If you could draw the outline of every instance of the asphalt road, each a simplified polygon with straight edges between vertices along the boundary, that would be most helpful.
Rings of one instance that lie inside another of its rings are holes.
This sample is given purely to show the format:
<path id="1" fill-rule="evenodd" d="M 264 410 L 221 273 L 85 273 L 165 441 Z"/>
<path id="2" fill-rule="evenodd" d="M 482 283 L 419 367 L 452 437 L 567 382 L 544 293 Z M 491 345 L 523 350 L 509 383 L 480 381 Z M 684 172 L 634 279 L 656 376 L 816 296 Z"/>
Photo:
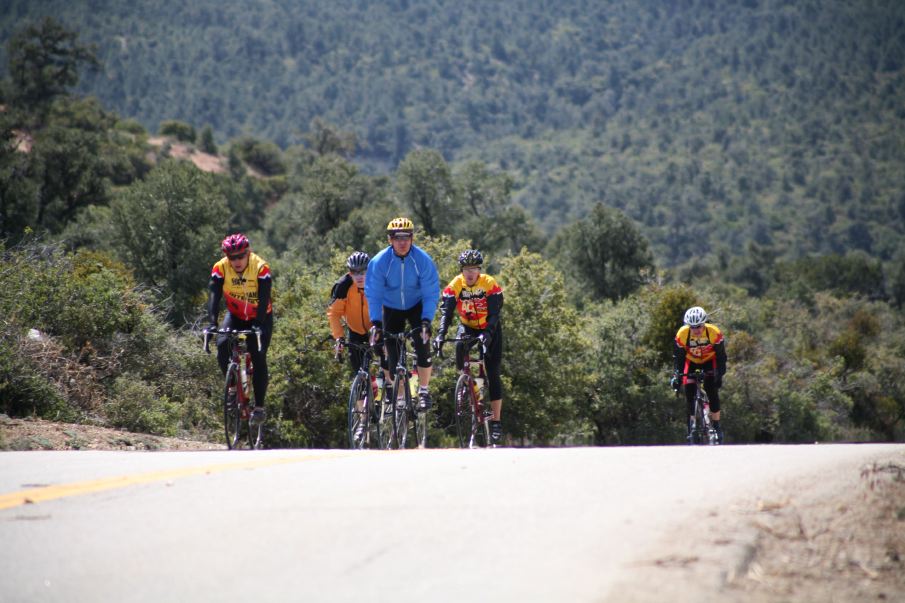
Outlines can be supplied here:
<path id="1" fill-rule="evenodd" d="M 440 450 L 389 452 L 312 451 L 205 452 L 6 452 L 0 456 L 0 601 L 322 601 L 335 602 L 536 601 L 593 602 L 630 599 L 633 581 L 656 579 L 654 560 L 665 539 L 701 521 L 716 523 L 730 510 L 804 483 L 830 483 L 877 459 L 905 460 L 905 445 L 811 445 L 807 446 L 643 447 L 550 449 Z M 689 543 L 689 547 L 720 547 L 718 556 L 729 570 L 743 553 L 746 534 L 740 531 L 708 542 Z M 646 563 L 654 570 L 638 573 Z"/>

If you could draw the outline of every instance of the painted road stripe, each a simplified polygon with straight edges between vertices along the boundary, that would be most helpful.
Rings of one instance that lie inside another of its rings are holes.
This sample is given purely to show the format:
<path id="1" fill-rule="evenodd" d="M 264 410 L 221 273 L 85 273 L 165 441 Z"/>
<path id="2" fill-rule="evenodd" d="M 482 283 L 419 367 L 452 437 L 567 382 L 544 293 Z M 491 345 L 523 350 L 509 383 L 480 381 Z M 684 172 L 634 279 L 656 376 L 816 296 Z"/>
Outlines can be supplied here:
<path id="1" fill-rule="evenodd" d="M 249 469 L 333 458 L 343 458 L 351 454 L 331 454 L 325 455 L 271 458 L 233 463 L 190 467 L 133 475 L 129 475 L 65 484 L 54 485 L 19 491 L 0 496 L 0 510 L 62 498 L 127 487 L 134 485 L 168 480 L 197 475 L 234 470 Z"/>

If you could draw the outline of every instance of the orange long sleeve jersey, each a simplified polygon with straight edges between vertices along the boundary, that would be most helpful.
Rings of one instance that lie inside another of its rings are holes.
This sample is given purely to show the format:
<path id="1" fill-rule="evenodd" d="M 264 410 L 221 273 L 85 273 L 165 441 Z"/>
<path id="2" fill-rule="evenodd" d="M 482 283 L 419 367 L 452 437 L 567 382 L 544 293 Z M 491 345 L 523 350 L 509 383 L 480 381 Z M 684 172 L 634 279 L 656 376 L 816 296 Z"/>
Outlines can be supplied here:
<path id="1" fill-rule="evenodd" d="M 332 335 L 334 339 L 345 336 L 343 321 L 353 332 L 363 335 L 367 333 L 372 324 L 369 316 L 367 299 L 365 298 L 364 291 L 356 286 L 351 275 L 346 274 L 335 283 L 331 292 L 331 300 L 326 311 Z"/>

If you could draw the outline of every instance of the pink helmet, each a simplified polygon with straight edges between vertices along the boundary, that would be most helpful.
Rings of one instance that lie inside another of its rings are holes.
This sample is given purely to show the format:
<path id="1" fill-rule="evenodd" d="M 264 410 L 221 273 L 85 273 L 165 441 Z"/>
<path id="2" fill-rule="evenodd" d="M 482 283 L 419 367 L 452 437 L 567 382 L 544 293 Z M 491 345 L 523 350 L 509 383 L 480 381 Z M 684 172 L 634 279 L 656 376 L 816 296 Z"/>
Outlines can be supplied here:
<path id="1" fill-rule="evenodd" d="M 234 254 L 246 250 L 250 245 L 247 237 L 239 232 L 228 236 L 222 241 L 221 248 L 224 253 L 228 255 Z"/>

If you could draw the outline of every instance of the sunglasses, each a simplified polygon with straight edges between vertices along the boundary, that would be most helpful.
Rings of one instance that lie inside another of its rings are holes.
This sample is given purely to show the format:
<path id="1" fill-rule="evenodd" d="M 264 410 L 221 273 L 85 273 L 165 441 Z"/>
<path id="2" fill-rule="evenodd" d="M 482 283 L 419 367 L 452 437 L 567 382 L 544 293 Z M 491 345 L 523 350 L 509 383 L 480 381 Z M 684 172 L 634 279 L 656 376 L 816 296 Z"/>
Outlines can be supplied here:
<path id="1" fill-rule="evenodd" d="M 413 236 L 410 234 L 396 234 L 391 237 L 393 240 L 400 241 L 410 240 Z"/>
<path id="2" fill-rule="evenodd" d="M 243 253 L 235 255 L 229 255 L 227 256 L 230 261 L 236 261 L 244 259 L 248 254 L 247 252 L 243 252 Z"/>
<path id="3" fill-rule="evenodd" d="M 367 270 L 363 269 L 364 270 L 350 270 L 350 273 L 354 276 L 358 276 L 365 275 Z"/>

